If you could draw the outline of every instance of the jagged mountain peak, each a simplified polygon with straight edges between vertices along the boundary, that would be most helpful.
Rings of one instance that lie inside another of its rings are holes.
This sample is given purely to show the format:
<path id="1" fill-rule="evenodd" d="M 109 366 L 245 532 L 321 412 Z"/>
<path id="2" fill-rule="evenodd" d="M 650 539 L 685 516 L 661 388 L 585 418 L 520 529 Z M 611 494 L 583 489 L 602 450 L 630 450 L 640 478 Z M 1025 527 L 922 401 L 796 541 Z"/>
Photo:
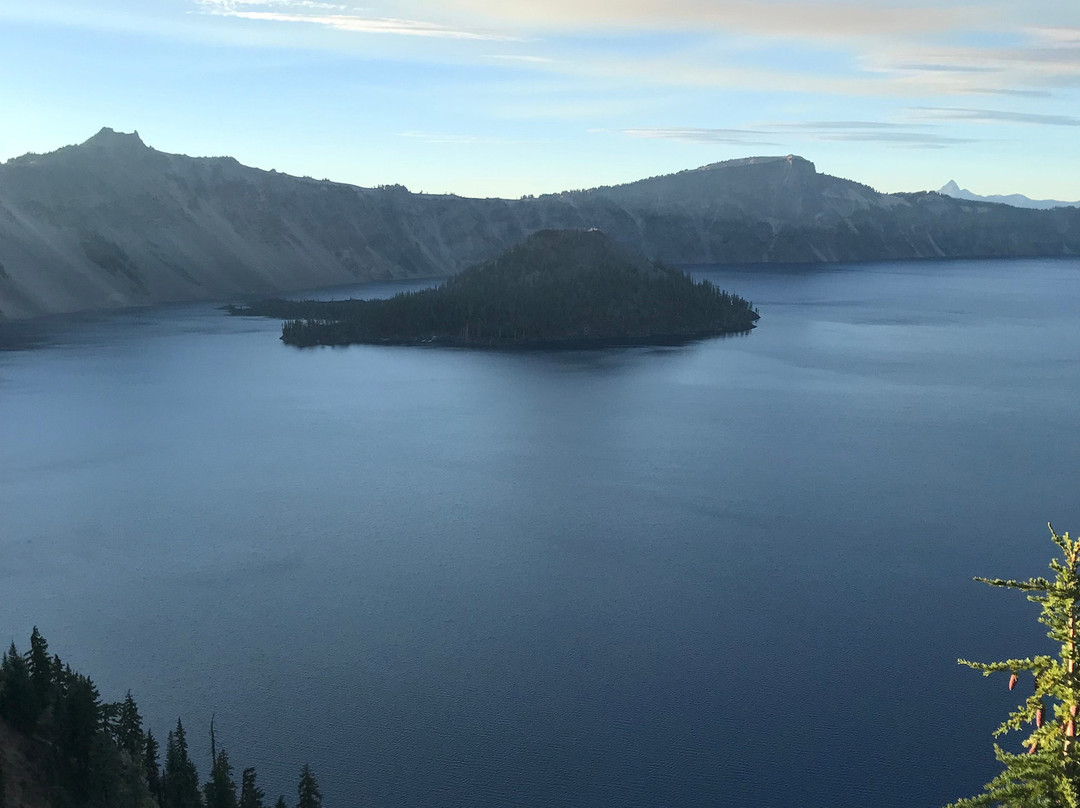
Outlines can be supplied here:
<path id="1" fill-rule="evenodd" d="M 938 193 L 960 199 L 978 202 L 990 202 L 1031 209 L 1048 209 L 1057 207 L 1080 206 L 1080 202 L 1070 202 L 1048 199 L 1033 199 L 1018 193 L 1003 195 L 998 194 L 990 195 L 979 195 L 967 189 L 960 188 L 955 181 L 950 180 L 946 185 L 939 189 Z"/>
<path id="2" fill-rule="evenodd" d="M 82 148 L 117 151 L 126 150 L 145 150 L 149 148 L 142 140 L 137 130 L 130 133 L 118 132 L 109 127 L 103 127 L 100 131 L 81 144 Z"/>

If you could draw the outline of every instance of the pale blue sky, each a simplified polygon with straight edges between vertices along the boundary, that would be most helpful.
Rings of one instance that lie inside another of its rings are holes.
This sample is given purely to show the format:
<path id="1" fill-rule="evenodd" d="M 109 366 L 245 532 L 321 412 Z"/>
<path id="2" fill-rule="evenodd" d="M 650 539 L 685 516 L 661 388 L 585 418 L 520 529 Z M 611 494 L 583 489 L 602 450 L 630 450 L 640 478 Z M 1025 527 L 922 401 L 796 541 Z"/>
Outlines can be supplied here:
<path id="1" fill-rule="evenodd" d="M 507 197 L 616 183 L 747 155 L 796 153 L 814 161 L 822 172 L 855 179 L 885 191 L 934 189 L 953 179 L 979 193 L 1021 193 L 1040 198 L 1080 200 L 1080 3 L 1074 0 L 836 2 L 788 0 L 370 0 L 0 0 L 0 160 L 83 141 L 103 126 L 138 132 L 155 149 L 197 155 L 232 155 L 247 165 L 363 185 L 403 183 L 413 190 Z"/>

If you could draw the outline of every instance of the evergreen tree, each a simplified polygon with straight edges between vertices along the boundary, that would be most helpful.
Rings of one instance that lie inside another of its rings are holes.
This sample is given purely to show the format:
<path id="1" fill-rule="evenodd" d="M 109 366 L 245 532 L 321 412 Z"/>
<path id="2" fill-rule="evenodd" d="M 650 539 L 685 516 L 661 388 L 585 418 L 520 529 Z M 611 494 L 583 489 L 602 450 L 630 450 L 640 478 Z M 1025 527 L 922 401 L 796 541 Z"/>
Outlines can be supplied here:
<path id="1" fill-rule="evenodd" d="M 65 685 L 65 665 L 57 654 L 52 657 L 52 681 L 56 689 L 62 690 Z"/>
<path id="2" fill-rule="evenodd" d="M 236 786 L 232 778 L 232 768 L 226 752 L 223 748 L 218 752 L 213 764 L 209 781 L 206 783 L 204 791 L 206 808 L 237 808 Z"/>
<path id="3" fill-rule="evenodd" d="M 95 789 L 94 764 L 104 750 L 101 748 L 103 724 L 102 706 L 97 688 L 90 679 L 78 674 L 73 674 L 64 694 L 57 704 L 56 727 L 56 747 L 61 756 L 61 767 L 66 770 L 68 786 L 81 804 L 88 804 Z"/>
<path id="4" fill-rule="evenodd" d="M 52 661 L 48 653 L 48 644 L 35 625 L 30 640 L 30 650 L 27 655 L 27 659 L 30 675 L 39 704 L 43 707 L 48 703 L 51 693 L 53 682 L 53 668 Z"/>
<path id="5" fill-rule="evenodd" d="M 1076 735 L 1080 694 L 1080 646 L 1076 640 L 1080 615 L 1080 539 L 1071 539 L 1068 533 L 1058 536 L 1050 527 L 1051 537 L 1064 556 L 1063 560 L 1052 559 L 1049 565 L 1054 574 L 1053 580 L 1040 577 L 1024 581 L 978 578 L 981 583 L 1028 592 L 1028 599 L 1042 606 L 1040 622 L 1048 627 L 1047 636 L 1061 647 L 1057 656 L 1045 655 L 987 663 L 959 661 L 988 675 L 998 672 L 1009 672 L 1009 690 L 1017 684 L 1021 672 L 1032 673 L 1035 689 L 998 728 L 994 736 L 1033 727 L 1024 744 L 1027 754 L 1012 754 L 995 744 L 995 755 L 1005 770 L 986 785 L 983 794 L 956 802 L 949 808 L 988 808 L 992 806 L 1021 807 L 1078 808 L 1080 804 L 1080 750 Z"/>
<path id="6" fill-rule="evenodd" d="M 302 767 L 300 780 L 298 786 L 298 792 L 299 800 L 297 808 L 321 808 L 322 804 L 322 796 L 315 779 L 308 764 L 306 764 Z"/>
<path id="7" fill-rule="evenodd" d="M 189 756 L 185 733 L 182 723 L 178 718 L 176 730 L 169 733 L 167 739 L 165 768 L 162 779 L 162 792 L 166 808 L 202 808 L 202 798 L 199 788 L 197 771 Z"/>
<path id="8" fill-rule="evenodd" d="M 274 808 L 288 808 L 286 801 L 283 795 L 279 795 Z"/>
<path id="9" fill-rule="evenodd" d="M 121 749 L 127 751 L 133 761 L 139 759 L 143 753 L 145 740 L 142 730 L 142 720 L 135 702 L 129 689 L 126 694 L 124 701 L 119 704 L 116 710 L 116 717 L 113 729 L 117 744 Z"/>
<path id="10" fill-rule="evenodd" d="M 256 785 L 256 773 L 253 767 L 245 768 L 242 774 L 242 781 L 239 808 L 265 808 L 264 800 L 265 796 L 263 790 Z"/>
<path id="11" fill-rule="evenodd" d="M 29 734 L 34 730 L 39 714 L 39 704 L 26 660 L 18 652 L 13 642 L 0 663 L 0 679 L 3 683 L 0 693 L 0 716 L 10 722 L 16 729 Z"/>
<path id="12" fill-rule="evenodd" d="M 158 744 L 151 731 L 148 730 L 145 735 L 143 758 L 146 781 L 151 794 L 160 804 L 162 800 L 161 775 L 159 765 L 159 749 Z"/>

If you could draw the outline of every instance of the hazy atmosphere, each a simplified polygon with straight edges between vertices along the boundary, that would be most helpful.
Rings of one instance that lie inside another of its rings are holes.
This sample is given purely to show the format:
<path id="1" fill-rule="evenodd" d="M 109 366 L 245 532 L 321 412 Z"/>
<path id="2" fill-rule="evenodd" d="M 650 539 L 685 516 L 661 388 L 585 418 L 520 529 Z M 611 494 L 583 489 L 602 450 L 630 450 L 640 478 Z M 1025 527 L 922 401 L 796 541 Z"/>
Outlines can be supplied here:
<path id="1" fill-rule="evenodd" d="M 951 179 L 979 194 L 1008 193 L 1067 200 L 1080 199 L 1080 158 L 1075 147 L 1080 117 L 1080 8 L 1071 0 L 784 2 L 737 0 L 520 1 L 514 0 L 432 0 L 425 2 L 325 2 L 318 0 L 97 0 L 93 2 L 0 0 L 0 160 L 83 141 L 103 125 L 139 133 L 159 150 L 196 155 L 232 155 L 247 165 L 363 185 L 402 183 L 414 191 L 508 197 L 617 183 L 751 154 L 800 154 L 825 173 L 857 179 L 883 191 L 937 189 Z"/>

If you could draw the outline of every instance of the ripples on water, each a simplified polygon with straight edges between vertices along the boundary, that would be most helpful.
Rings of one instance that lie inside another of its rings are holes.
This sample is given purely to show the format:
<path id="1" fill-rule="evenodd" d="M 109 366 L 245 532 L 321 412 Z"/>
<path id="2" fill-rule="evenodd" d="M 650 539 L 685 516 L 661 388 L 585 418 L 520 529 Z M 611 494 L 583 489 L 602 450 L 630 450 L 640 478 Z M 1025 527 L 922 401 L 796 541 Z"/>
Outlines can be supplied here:
<path id="1" fill-rule="evenodd" d="M 1077 461 L 1080 437 L 1080 261 L 1008 261 L 769 269 L 701 268 L 699 274 L 754 301 L 763 318 L 751 336 L 670 348 L 541 353 L 362 347 L 298 351 L 280 345 L 277 322 L 226 318 L 211 305 L 192 305 L 4 325 L 0 358 L 0 628 L 24 647 L 33 624 L 111 699 L 132 688 L 158 738 L 182 715 L 205 775 L 210 713 L 237 768 L 255 764 L 267 793 L 293 795 L 300 763 L 311 761 L 330 806 L 933 806 L 977 790 L 996 770 L 989 733 L 1015 701 L 1002 684 L 957 667 L 954 659 L 1023 655 L 1043 648 L 1031 605 L 970 582 L 971 575 L 1039 575 L 1052 548 L 1041 525 L 1080 531 Z"/>

